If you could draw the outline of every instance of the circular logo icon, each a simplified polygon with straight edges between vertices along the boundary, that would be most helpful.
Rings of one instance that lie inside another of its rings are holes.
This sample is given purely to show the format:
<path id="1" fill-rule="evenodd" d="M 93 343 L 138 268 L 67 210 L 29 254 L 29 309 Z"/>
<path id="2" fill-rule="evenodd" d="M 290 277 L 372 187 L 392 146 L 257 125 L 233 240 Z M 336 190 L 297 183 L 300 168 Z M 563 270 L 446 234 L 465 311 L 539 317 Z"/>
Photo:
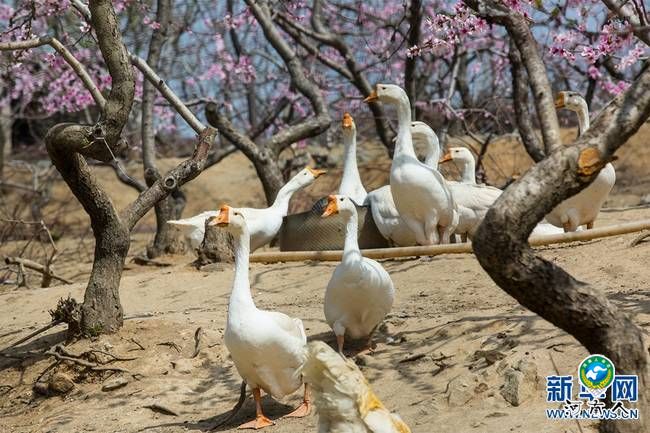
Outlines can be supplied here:
<path id="1" fill-rule="evenodd" d="M 579 367 L 579 379 L 581 384 L 590 391 L 594 391 L 598 393 L 604 392 L 613 382 L 615 374 L 615 367 L 611 360 L 604 356 L 600 355 L 590 355 L 582 361 Z"/>

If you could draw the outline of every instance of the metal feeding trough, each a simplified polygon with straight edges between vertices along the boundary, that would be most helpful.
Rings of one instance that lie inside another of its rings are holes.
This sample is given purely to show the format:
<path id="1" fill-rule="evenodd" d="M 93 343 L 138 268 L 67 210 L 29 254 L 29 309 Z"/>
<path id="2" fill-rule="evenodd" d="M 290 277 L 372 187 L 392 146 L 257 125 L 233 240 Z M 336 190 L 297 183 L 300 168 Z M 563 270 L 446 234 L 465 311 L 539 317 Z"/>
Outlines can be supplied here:
<path id="1" fill-rule="evenodd" d="M 345 227 L 341 214 L 332 215 L 326 218 L 321 216 L 327 205 L 327 198 L 322 198 L 316 202 L 310 211 L 289 215 L 284 218 L 279 237 L 279 243 L 280 251 L 307 251 L 342 250 L 344 245 Z M 389 246 L 387 241 L 380 233 L 375 224 L 369 207 L 355 205 L 358 213 L 358 240 L 360 249 L 377 248 L 384 248 Z"/>

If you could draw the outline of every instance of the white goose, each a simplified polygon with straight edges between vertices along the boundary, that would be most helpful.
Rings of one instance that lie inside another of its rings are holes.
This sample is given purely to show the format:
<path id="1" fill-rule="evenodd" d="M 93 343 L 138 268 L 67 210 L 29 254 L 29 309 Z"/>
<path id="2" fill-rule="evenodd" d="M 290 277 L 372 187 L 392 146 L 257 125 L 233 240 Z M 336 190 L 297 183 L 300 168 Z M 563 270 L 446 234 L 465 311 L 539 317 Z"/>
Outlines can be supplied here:
<path id="1" fill-rule="evenodd" d="M 256 307 L 251 294 L 249 279 L 249 269 L 250 237 L 245 214 L 228 206 L 223 206 L 217 217 L 210 218 L 209 225 L 217 225 L 232 234 L 235 240 L 235 269 L 233 286 L 229 302 L 226 327 L 224 335 L 225 344 L 231 355 L 237 370 L 248 386 L 252 388 L 256 406 L 256 419 L 238 427 L 259 429 L 274 424 L 262 411 L 260 389 L 275 397 L 282 397 L 292 393 L 302 386 L 301 367 L 304 361 L 304 346 L 306 342 L 306 335 L 302 321 L 278 312 L 261 310 Z M 310 408 L 308 389 L 306 385 L 303 403 L 287 417 L 301 417 L 309 414 Z"/>
<path id="2" fill-rule="evenodd" d="M 397 106 L 398 120 L 398 132 L 396 142 L 396 146 L 390 173 L 390 183 L 392 196 L 400 216 L 406 224 L 414 232 L 418 245 L 428 245 L 441 243 L 448 243 L 458 223 L 458 216 L 454 200 L 443 178 L 438 171 L 424 164 L 417 159 L 413 145 L 411 133 L 411 116 L 409 100 L 403 89 L 396 85 L 384 84 L 378 84 L 375 89 L 364 101 L 368 102 L 377 100 Z"/>
<path id="3" fill-rule="evenodd" d="M 491 206 L 502 193 L 501 189 L 482 184 L 476 184 L 474 173 L 475 162 L 472 154 L 466 148 L 451 148 L 449 152 L 439 161 L 442 163 L 448 161 L 460 162 L 464 174 L 462 182 L 447 182 L 457 204 L 460 216 L 460 220 L 456 232 L 465 240 L 471 238 Z"/>
<path id="4" fill-rule="evenodd" d="M 373 331 L 391 310 L 395 293 L 393 282 L 384 268 L 376 261 L 363 257 L 359 249 L 357 235 L 358 215 L 354 204 L 349 198 L 339 195 L 330 195 L 323 217 L 340 213 L 345 221 L 345 241 L 342 261 L 335 269 L 326 289 L 324 303 L 324 311 L 327 322 L 336 335 L 339 353 L 343 353 L 344 338 L 347 335 L 354 339 L 368 338 L 368 348 L 370 345 Z"/>
<path id="5" fill-rule="evenodd" d="M 287 214 L 290 199 L 296 191 L 313 183 L 315 179 L 322 175 L 325 171 L 307 167 L 299 172 L 280 189 L 272 206 L 263 209 L 249 208 L 238 208 L 238 212 L 242 213 L 246 218 L 251 238 L 251 250 L 253 251 L 269 243 L 277 234 L 281 227 L 283 219 Z M 220 211 L 207 211 L 190 218 L 166 221 L 168 223 L 182 227 L 192 247 L 197 248 L 202 242 L 205 235 L 205 221 L 211 217 L 218 215 Z"/>
<path id="6" fill-rule="evenodd" d="M 387 239 L 391 244 L 399 246 L 412 246 L 417 244 L 414 232 L 407 226 L 400 216 L 395 206 L 390 187 L 390 185 L 386 185 L 368 193 L 365 205 L 369 204 L 375 224 L 383 237 Z M 424 163 L 429 166 L 437 169 L 440 152 L 438 137 L 432 129 L 423 122 L 415 121 L 410 123 L 413 143 L 422 144 L 426 147 L 426 153 Z"/>
<path id="7" fill-rule="evenodd" d="M 361 205 L 365 202 L 367 193 L 361 181 L 357 164 L 356 139 L 356 125 L 350 113 L 345 112 L 342 121 L 344 148 L 344 157 L 342 179 L 339 187 L 338 194 L 346 196 L 353 200 L 356 204 Z"/>
<path id="8" fill-rule="evenodd" d="M 461 179 L 460 183 L 471 184 L 476 185 L 475 168 L 475 162 L 472 154 L 469 149 L 462 147 L 453 147 L 445 157 L 441 161 L 453 160 L 461 172 Z M 563 231 L 554 226 L 544 220 L 537 224 L 531 235 L 544 235 L 557 234 Z M 494 192 L 496 196 L 500 195 L 500 189 Z M 462 215 L 461 217 L 461 224 L 462 226 Z"/>
<path id="9" fill-rule="evenodd" d="M 612 164 L 608 163 L 601 170 L 591 184 L 577 194 L 565 200 L 556 206 L 545 218 L 552 224 L 563 228 L 565 232 L 576 231 L 580 225 L 585 225 L 591 230 L 600 210 L 616 181 L 616 173 Z M 579 133 L 581 136 L 590 126 L 588 106 L 583 97 L 575 92 L 564 91 L 559 93 L 555 104 L 557 108 L 565 108 L 578 113 Z"/>

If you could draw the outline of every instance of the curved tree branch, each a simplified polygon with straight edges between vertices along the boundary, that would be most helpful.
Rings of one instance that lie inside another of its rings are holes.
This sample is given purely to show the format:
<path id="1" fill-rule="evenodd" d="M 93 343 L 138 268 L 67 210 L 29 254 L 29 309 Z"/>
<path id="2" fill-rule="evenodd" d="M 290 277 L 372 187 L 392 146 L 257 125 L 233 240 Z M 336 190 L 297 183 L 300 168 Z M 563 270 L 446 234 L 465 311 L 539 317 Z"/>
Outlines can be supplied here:
<path id="1" fill-rule="evenodd" d="M 110 148 L 119 140 L 121 132 L 127 121 L 135 95 L 135 80 L 128 52 L 122 40 L 117 17 L 111 1 L 107 0 L 97 0 L 89 2 L 89 7 L 91 14 L 91 24 L 96 34 L 100 50 L 112 79 L 111 89 L 104 108 L 103 121 L 106 125 L 105 136 L 106 142 Z"/>
<path id="2" fill-rule="evenodd" d="M 326 130 L 331 122 L 326 103 L 318 86 L 307 77 L 300 60 L 294 51 L 282 36 L 274 24 L 268 4 L 264 1 L 246 0 L 248 6 L 258 22 L 267 40 L 282 59 L 290 75 L 292 86 L 309 100 L 314 112 L 313 116 L 307 117 L 295 124 L 281 130 L 266 140 L 256 143 L 241 131 L 237 130 L 231 122 L 220 111 L 220 107 L 213 103 L 206 105 L 206 116 L 210 124 L 217 126 L 225 137 L 241 150 L 254 165 L 265 192 L 266 199 L 269 204 L 273 202 L 277 193 L 284 183 L 284 178 L 278 165 L 277 158 L 281 151 L 291 144 L 306 138 L 315 136 Z"/>
<path id="3" fill-rule="evenodd" d="M 627 1 L 607 0 L 603 0 L 603 2 L 610 10 L 621 18 L 627 21 L 631 25 L 633 33 L 642 41 L 647 45 L 650 46 L 650 28 L 645 20 L 645 17 L 635 14 L 633 10 L 631 10 Z"/>
<path id="4" fill-rule="evenodd" d="M 316 41 L 336 49 L 345 62 L 345 70 L 340 64 L 335 67 L 328 61 L 324 61 L 323 56 L 316 56 L 319 61 L 351 82 L 364 98 L 372 92 L 373 88 L 362 71 L 353 54 L 343 38 L 333 32 L 324 24 L 322 16 L 322 0 L 315 0 L 312 9 L 311 23 L 313 30 L 302 26 L 281 12 L 277 12 L 276 19 L 279 23 L 300 45 L 307 46 L 303 36 L 308 36 Z M 369 106 L 373 114 L 376 130 L 386 148 L 392 153 L 394 145 L 393 140 L 393 134 L 384 112 L 382 105 L 377 103 L 371 103 Z M 287 30 L 291 28 L 295 31 Z"/>
<path id="5" fill-rule="evenodd" d="M 612 305 L 601 291 L 574 278 L 555 264 L 536 255 L 527 240 L 535 225 L 561 201 L 585 188 L 613 156 L 614 152 L 637 130 L 650 115 L 650 70 L 646 70 L 630 88 L 608 105 L 594 121 L 591 128 L 572 145 L 555 152 L 529 170 L 521 179 L 509 186 L 488 212 L 473 239 L 473 247 L 480 264 L 499 286 L 524 306 L 572 335 L 591 352 L 604 354 L 614 361 L 619 372 L 639 375 L 639 422 L 627 423 L 608 421 L 603 423 L 603 432 L 647 432 L 650 428 L 650 375 L 648 355 L 642 330 L 625 314 Z"/>
<path id="6" fill-rule="evenodd" d="M 544 144 L 544 151 L 548 155 L 556 148 L 561 145 L 560 130 L 551 86 L 547 75 L 545 66 L 539 53 L 537 43 L 531 31 L 527 20 L 523 15 L 497 0 L 465 0 L 467 4 L 479 15 L 491 23 L 503 25 L 519 50 L 531 86 Z"/>

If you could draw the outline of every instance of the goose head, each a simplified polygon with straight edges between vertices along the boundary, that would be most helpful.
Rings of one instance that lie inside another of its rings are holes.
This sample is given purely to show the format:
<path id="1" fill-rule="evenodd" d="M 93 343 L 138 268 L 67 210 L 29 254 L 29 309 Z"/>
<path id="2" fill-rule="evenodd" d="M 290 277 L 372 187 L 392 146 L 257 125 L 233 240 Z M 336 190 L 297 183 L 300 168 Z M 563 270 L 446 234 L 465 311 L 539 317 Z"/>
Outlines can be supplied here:
<path id="1" fill-rule="evenodd" d="M 555 101 L 555 105 L 556 109 L 560 109 L 564 108 L 573 111 L 580 111 L 586 106 L 586 102 L 582 96 L 578 93 L 573 91 L 562 91 L 557 94 Z"/>
<path id="2" fill-rule="evenodd" d="M 344 136 L 354 136 L 356 133 L 356 126 L 353 118 L 349 112 L 345 112 L 342 119 L 342 128 Z"/>
<path id="3" fill-rule="evenodd" d="M 377 84 L 375 88 L 368 97 L 364 98 L 364 102 L 369 102 L 378 101 L 390 104 L 394 104 L 396 105 L 408 101 L 408 97 L 405 91 L 400 86 L 392 84 Z"/>
<path id="4" fill-rule="evenodd" d="M 433 129 L 423 122 L 419 121 L 412 121 L 411 124 L 411 131 L 412 137 L 414 141 L 427 144 L 432 143 L 438 145 L 439 141 L 437 136 Z"/>
<path id="5" fill-rule="evenodd" d="M 336 214 L 340 213 L 346 215 L 352 215 L 356 210 L 355 206 L 351 199 L 345 196 L 341 195 L 329 195 L 327 198 L 328 202 L 327 206 L 325 210 L 322 215 L 322 217 L 327 217 Z"/>
<path id="6" fill-rule="evenodd" d="M 208 226 L 216 226 L 225 230 L 233 234 L 240 234 L 245 231 L 247 231 L 247 227 L 245 219 L 243 215 L 239 210 L 224 204 L 220 207 L 220 211 L 218 215 L 210 218 L 208 221 Z"/>
<path id="7" fill-rule="evenodd" d="M 326 170 L 315 169 L 307 166 L 295 175 L 290 181 L 290 182 L 294 183 L 301 188 L 312 184 L 317 178 L 326 173 Z"/>
<path id="8" fill-rule="evenodd" d="M 474 162 L 474 158 L 470 150 L 466 148 L 462 147 L 453 147 L 440 159 L 439 163 L 447 162 L 452 160 L 462 166 Z"/>

